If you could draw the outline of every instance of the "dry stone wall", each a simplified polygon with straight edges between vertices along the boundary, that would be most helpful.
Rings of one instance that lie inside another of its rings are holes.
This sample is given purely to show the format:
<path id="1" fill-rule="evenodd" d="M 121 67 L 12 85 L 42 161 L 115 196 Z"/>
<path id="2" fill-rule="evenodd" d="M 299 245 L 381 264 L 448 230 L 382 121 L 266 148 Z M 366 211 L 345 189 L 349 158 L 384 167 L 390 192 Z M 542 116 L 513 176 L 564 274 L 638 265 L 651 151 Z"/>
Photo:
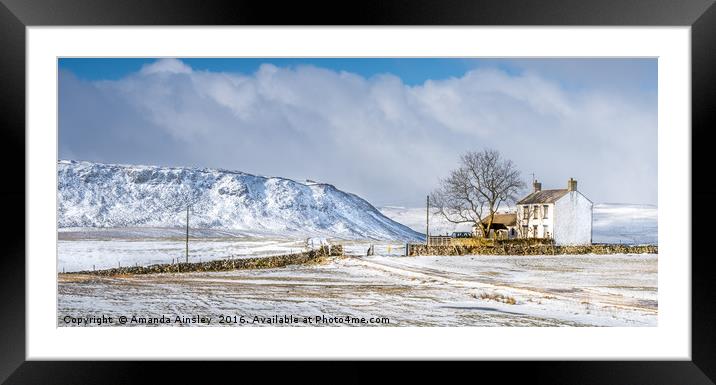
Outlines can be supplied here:
<path id="1" fill-rule="evenodd" d="M 479 255 L 549 255 L 572 254 L 631 254 L 658 253 L 658 246 L 652 245 L 623 245 L 619 244 L 601 245 L 565 246 L 561 246 L 550 244 L 507 243 L 497 243 L 493 246 L 464 246 L 460 245 L 450 246 L 427 246 L 423 244 L 407 244 L 407 256 L 430 255 L 466 255 L 470 254 Z"/>
<path id="2" fill-rule="evenodd" d="M 278 256 L 217 260 L 204 262 L 192 263 L 159 264 L 147 266 L 137 266 L 123 267 L 92 271 L 82 271 L 71 274 L 87 274 L 105 276 L 170 273 L 197 272 L 225 271 L 241 269 L 251 269 L 274 268 L 296 264 L 319 263 L 323 261 L 330 256 L 343 256 L 343 249 L 341 245 L 334 245 L 332 246 L 323 246 L 318 249 L 305 252 Z"/>

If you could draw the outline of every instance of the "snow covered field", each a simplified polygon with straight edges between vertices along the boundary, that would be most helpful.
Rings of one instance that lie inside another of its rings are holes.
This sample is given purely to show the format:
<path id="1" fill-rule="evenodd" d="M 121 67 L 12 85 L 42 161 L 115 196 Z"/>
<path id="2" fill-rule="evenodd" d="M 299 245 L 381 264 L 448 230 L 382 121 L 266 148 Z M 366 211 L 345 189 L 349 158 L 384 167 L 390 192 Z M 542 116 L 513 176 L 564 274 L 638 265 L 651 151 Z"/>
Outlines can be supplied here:
<path id="1" fill-rule="evenodd" d="M 66 228 L 59 231 L 57 272 L 67 272 L 115 267 L 119 264 L 123 266 L 169 263 L 176 258 L 184 258 L 185 251 L 184 228 L 134 228 Z M 208 229 L 191 229 L 190 250 L 190 261 L 275 255 L 295 252 L 305 247 L 305 239 L 294 237 L 280 237 L 275 234 L 247 233 L 243 231 Z M 596 204 L 594 210 L 594 243 L 657 244 L 657 207 L 646 205 Z M 364 255 L 371 243 L 375 244 L 375 255 L 404 255 L 404 242 L 338 240 L 345 248 L 347 254 Z M 384 208 L 380 210 L 391 219 L 403 223 L 417 231 L 424 227 L 425 213 L 423 209 Z M 469 226 L 451 224 L 434 215 L 431 219 L 431 233 L 450 233 L 454 231 L 469 231 Z"/>
<path id="2" fill-rule="evenodd" d="M 157 239 L 153 240 L 139 239 L 90 239 L 88 240 L 58 240 L 58 246 L 59 262 L 57 267 L 59 271 L 72 272 L 86 270 L 111 268 L 121 266 L 147 265 L 172 263 L 174 260 L 185 261 L 185 244 L 183 239 Z M 228 258 L 240 258 L 289 254 L 304 250 L 304 241 L 299 240 L 208 238 L 191 239 L 189 262 L 197 262 Z"/>
<path id="3" fill-rule="evenodd" d="M 75 229 L 62 229 L 59 235 L 57 272 L 74 272 L 86 270 L 112 268 L 120 266 L 148 265 L 170 263 L 174 260 L 185 261 L 185 234 L 183 229 L 173 228 Z M 189 244 L 189 262 L 196 262 L 230 258 L 243 258 L 289 254 L 306 250 L 306 238 L 280 238 L 275 235 L 247 235 L 230 231 L 220 232 L 210 229 L 192 229 Z M 374 253 L 384 255 L 404 255 L 405 243 L 401 242 L 335 240 L 336 243 L 343 245 L 346 253 L 354 255 L 365 255 L 370 245 L 374 245 Z M 309 238 L 309 244 L 315 248 L 319 246 L 322 238 Z"/>
<path id="4" fill-rule="evenodd" d="M 112 278 L 60 276 L 58 302 L 58 326 L 65 326 L 64 317 L 68 315 L 75 317 L 103 314 L 116 320 L 121 316 L 156 317 L 203 316 L 212 320 L 207 326 L 282 326 L 282 324 L 260 322 L 277 317 L 339 317 L 388 318 L 380 326 L 655 326 L 657 322 L 657 255 L 626 255 L 588 256 L 472 256 L 450 257 L 443 256 L 403 257 L 387 256 L 335 258 L 325 264 L 292 266 L 275 269 L 204 273 L 165 274 Z M 247 323 L 218 324 L 220 315 L 242 317 Z M 317 326 L 347 325 L 339 322 L 326 323 Z"/>
<path id="5" fill-rule="evenodd" d="M 390 326 L 655 326 L 657 322 L 657 255 L 465 256 L 436 256 L 404 257 L 404 242 L 340 240 L 348 257 L 332 259 L 321 265 L 290 266 L 274 269 L 203 273 L 167 274 L 121 277 L 99 277 L 60 275 L 58 289 L 58 326 L 66 326 L 64 316 L 80 317 L 101 314 L 114 317 L 135 315 L 145 317 L 202 315 L 213 319 L 208 326 L 221 326 L 217 322 L 219 315 L 242 316 L 249 320 L 288 316 L 307 317 L 386 317 Z M 139 264 L 167 263 L 184 257 L 184 231 L 178 228 L 66 229 L 58 234 L 58 273 Z M 189 261 L 285 254 L 303 249 L 307 243 L 302 239 L 217 230 L 192 229 Z M 650 206 L 621 205 L 595 205 L 594 242 L 657 243 L 656 207 Z M 423 225 L 424 211 L 414 209 L 382 208 L 384 214 L 417 230 Z M 434 218 L 430 224 L 437 233 L 454 231 Z M 243 325 L 274 326 L 278 324 L 257 322 Z M 376 256 L 364 256 L 372 244 Z M 342 323 L 321 323 L 330 326 Z"/>

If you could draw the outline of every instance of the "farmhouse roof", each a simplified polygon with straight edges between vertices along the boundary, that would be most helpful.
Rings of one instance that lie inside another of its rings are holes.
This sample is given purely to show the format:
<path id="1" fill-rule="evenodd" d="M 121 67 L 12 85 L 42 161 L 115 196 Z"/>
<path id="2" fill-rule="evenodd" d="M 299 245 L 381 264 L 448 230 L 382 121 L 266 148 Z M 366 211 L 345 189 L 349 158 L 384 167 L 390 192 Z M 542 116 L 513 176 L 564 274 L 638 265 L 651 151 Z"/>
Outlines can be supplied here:
<path id="1" fill-rule="evenodd" d="M 543 190 L 531 193 L 527 196 L 521 200 L 516 203 L 518 204 L 530 204 L 549 203 L 553 203 L 569 192 L 569 189 L 555 189 L 551 190 Z"/>

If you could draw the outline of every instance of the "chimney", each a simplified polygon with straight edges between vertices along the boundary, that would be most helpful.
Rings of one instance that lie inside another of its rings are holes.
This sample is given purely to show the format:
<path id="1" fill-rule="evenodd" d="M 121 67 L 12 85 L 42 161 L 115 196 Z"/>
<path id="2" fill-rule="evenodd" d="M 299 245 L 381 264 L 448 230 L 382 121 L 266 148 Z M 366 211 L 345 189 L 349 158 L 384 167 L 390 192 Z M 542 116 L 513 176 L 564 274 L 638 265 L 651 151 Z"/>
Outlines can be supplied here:
<path id="1" fill-rule="evenodd" d="M 571 177 L 568 181 L 568 191 L 577 191 L 577 181 L 572 178 Z"/>
<path id="2" fill-rule="evenodd" d="M 533 183 L 534 191 L 534 192 L 538 192 L 541 191 L 541 183 L 536 180 L 535 179 Z"/>

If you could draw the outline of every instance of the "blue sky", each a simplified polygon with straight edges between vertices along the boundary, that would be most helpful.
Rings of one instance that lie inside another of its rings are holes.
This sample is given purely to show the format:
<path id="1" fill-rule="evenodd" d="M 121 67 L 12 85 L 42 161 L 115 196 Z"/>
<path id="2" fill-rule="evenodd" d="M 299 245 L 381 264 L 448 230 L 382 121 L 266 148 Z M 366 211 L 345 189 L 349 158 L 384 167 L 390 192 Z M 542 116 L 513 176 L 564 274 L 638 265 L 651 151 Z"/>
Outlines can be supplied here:
<path id="1" fill-rule="evenodd" d="M 388 73 L 398 76 L 407 85 L 421 84 L 429 79 L 437 80 L 464 75 L 469 70 L 480 68 L 497 68 L 511 74 L 517 74 L 527 70 L 537 70 L 568 88 L 615 85 L 629 86 L 648 91 L 656 90 L 657 61 L 653 59 L 639 58 L 625 59 L 484 59 L 449 58 L 253 58 L 182 58 L 181 60 L 196 70 L 203 71 L 251 74 L 257 71 L 261 64 L 269 63 L 281 67 L 293 67 L 311 65 L 334 70 L 351 72 L 367 78 L 380 74 Z M 145 65 L 155 62 L 156 58 L 59 58 L 59 68 L 73 72 L 80 79 L 93 81 L 100 80 L 116 80 L 138 71 Z M 599 77 L 587 76 L 590 72 L 620 77 L 609 79 Z M 627 85 L 621 82 L 628 77 Z"/>
<path id="2" fill-rule="evenodd" d="M 341 71 L 346 71 L 358 74 L 364 77 L 369 77 L 384 73 L 391 73 L 397 75 L 407 84 L 413 85 L 423 82 L 428 79 L 439 79 L 462 75 L 475 64 L 467 60 L 433 59 L 373 59 L 351 58 L 332 59 L 328 58 L 276 58 L 272 59 L 252 58 L 241 59 L 223 58 L 182 58 L 181 60 L 197 71 L 228 72 L 248 74 L 256 72 L 261 64 L 269 63 L 281 67 L 293 67 L 311 65 Z M 145 65 L 155 61 L 157 59 L 139 58 L 113 59 L 112 60 L 92 58 L 66 58 L 58 60 L 61 69 L 70 70 L 81 79 L 90 80 L 116 80 L 138 71 Z"/>
<path id="3" fill-rule="evenodd" d="M 637 59 L 322 58 L 212 58 L 155 59 L 151 58 L 59 58 L 59 157 L 104 162 L 227 168 L 258 174 L 322 180 L 362 196 L 377 205 L 393 204 L 419 207 L 426 193 L 453 167 L 460 152 L 494 147 L 516 162 L 525 176 L 535 172 L 545 188 L 562 188 L 569 176 L 579 178 L 581 190 L 596 202 L 656 203 L 656 133 L 657 59 Z"/>

